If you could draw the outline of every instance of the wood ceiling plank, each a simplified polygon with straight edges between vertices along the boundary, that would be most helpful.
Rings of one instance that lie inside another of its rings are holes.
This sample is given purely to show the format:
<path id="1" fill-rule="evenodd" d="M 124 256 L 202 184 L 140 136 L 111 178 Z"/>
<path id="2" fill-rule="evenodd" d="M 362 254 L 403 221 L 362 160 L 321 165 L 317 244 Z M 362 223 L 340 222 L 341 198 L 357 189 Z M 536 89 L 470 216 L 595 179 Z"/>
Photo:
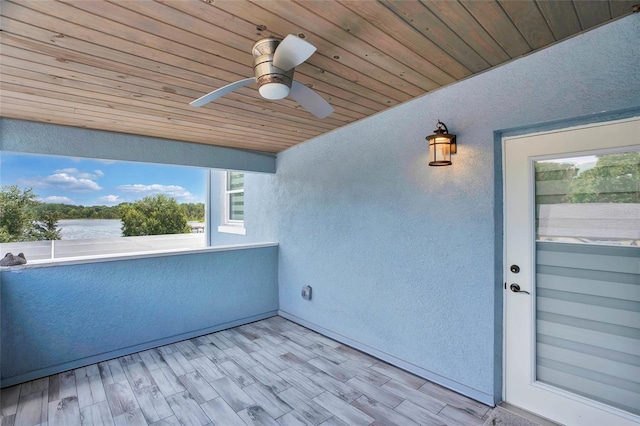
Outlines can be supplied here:
<path id="1" fill-rule="evenodd" d="M 10 75 L 11 71 L 5 70 L 6 74 L 1 80 L 8 84 L 14 84 L 13 90 L 28 93 L 38 93 L 42 95 L 43 91 L 50 93 L 49 97 L 60 99 L 69 99 L 79 104 L 91 102 L 97 105 L 106 103 L 106 107 L 111 109 L 114 115 L 121 115 L 127 118 L 127 114 L 120 114 L 119 111 L 124 111 L 133 114 L 131 111 L 138 111 L 142 110 L 145 114 L 154 114 L 158 116 L 163 117 L 168 121 L 174 120 L 177 114 L 172 114 L 169 108 L 159 111 L 155 109 L 145 108 L 144 102 L 131 102 L 132 105 L 119 104 L 112 99 L 99 100 L 100 96 L 88 97 L 83 97 L 82 91 L 70 89 L 67 87 L 45 82 L 44 81 L 23 79 Z M 228 123 L 231 120 L 218 120 L 218 121 L 211 119 L 206 125 L 214 125 L 221 129 L 225 129 L 230 133 L 236 134 L 240 137 L 260 136 L 266 133 L 285 140 L 299 140 L 308 137 L 297 133 L 283 134 L 264 124 L 257 123 L 249 124 L 244 127 Z M 189 120 L 195 121 L 195 118 L 188 117 Z M 198 120 L 203 122 L 206 120 Z M 263 130 L 266 128 L 270 130 Z"/>
<path id="2" fill-rule="evenodd" d="M 247 138 L 239 143 L 234 139 L 229 139 L 219 136 L 214 132 L 201 133 L 191 132 L 187 134 L 183 131 L 167 126 L 163 127 L 141 123 L 122 122 L 116 119 L 87 114 L 81 110 L 69 111 L 59 114 L 54 103 L 33 102 L 29 104 L 16 100 L 17 105 L 13 110 L 2 115 L 6 117 L 32 121 L 53 123 L 63 125 L 111 131 L 118 133 L 130 133 L 139 135 L 143 129 L 145 135 L 168 139 L 173 139 L 188 142 L 203 143 L 211 145 L 224 146 L 231 148 L 248 149 L 272 152 L 277 152 L 291 146 L 276 140 L 264 142 L 251 138 Z"/>
<path id="3" fill-rule="evenodd" d="M 608 2 L 604 1 L 576 1 L 574 0 L 573 3 L 577 13 L 583 30 L 586 30 L 594 27 L 610 19 L 611 18 L 609 6 Z"/>
<path id="4" fill-rule="evenodd" d="M 133 81 L 142 86 L 158 88 L 165 92 L 176 94 L 183 94 L 191 99 L 200 94 L 198 87 L 203 91 L 211 89 L 203 85 L 197 86 L 192 90 L 182 87 L 186 80 L 145 70 L 137 69 L 133 74 L 128 67 L 117 62 L 78 54 L 70 50 L 63 49 L 58 46 L 50 46 L 5 33 L 3 40 L 3 47 L 15 55 L 22 52 L 26 55 L 23 59 L 35 58 L 50 65 L 94 75 L 114 80 L 116 86 L 123 81 Z M 254 112 L 258 114 L 274 114 L 284 118 L 298 127 L 314 129 L 321 128 L 330 129 L 350 121 L 364 116 L 336 106 L 336 114 L 324 120 L 311 119 L 309 113 L 288 107 L 281 102 L 271 102 L 261 98 L 257 99 L 237 93 L 232 96 L 225 97 L 207 106 L 207 108 L 218 109 L 219 105 L 227 106 Z M 187 102 L 184 102 L 185 112 L 201 111 L 187 106 Z M 12 46 L 16 46 L 12 52 Z M 43 56 L 50 59 L 42 59 Z"/>
<path id="5" fill-rule="evenodd" d="M 171 120 L 177 115 L 171 108 L 171 102 L 148 102 L 153 100 L 152 96 L 137 97 L 126 99 L 112 95 L 113 89 L 111 89 L 50 75 L 40 74 L 19 68 L 13 68 L 3 64 L 0 68 L 3 74 L 1 78 L 3 82 L 11 83 L 26 88 L 37 88 L 59 93 L 63 95 L 74 95 L 85 102 L 101 100 L 108 103 L 108 107 L 116 114 L 118 108 L 122 108 L 123 102 L 150 111 L 154 111 L 159 115 L 168 114 L 164 119 Z M 247 119 L 245 124 L 233 124 L 237 121 L 226 119 L 217 120 L 212 118 L 208 122 L 217 124 L 220 128 L 226 128 L 239 135 L 249 135 L 253 132 L 260 136 L 263 132 L 260 128 L 268 126 L 268 122 L 258 122 Z M 271 128 L 270 133 L 285 139 L 300 139 L 303 135 L 294 131 L 289 132 Z M 126 111 L 132 111 L 129 107 Z"/>
<path id="6" fill-rule="evenodd" d="M 112 66 L 103 64 L 107 61 L 114 65 L 124 65 L 125 69 L 120 70 L 124 76 L 131 73 L 139 73 L 141 68 L 145 69 L 159 77 L 169 75 L 183 80 L 187 77 L 191 77 L 198 82 L 202 81 L 206 83 L 213 80 L 206 76 L 190 70 L 185 70 L 167 65 L 162 66 L 163 73 L 158 72 L 158 63 L 126 53 L 117 51 L 70 37 L 59 37 L 56 32 L 45 30 L 24 24 L 18 21 L 5 18 L 3 23 L 5 37 L 10 37 L 14 33 L 21 34 L 46 44 L 50 44 L 72 52 L 78 52 L 81 56 L 85 52 L 95 53 L 100 58 L 110 58 L 102 61 L 102 66 Z M 259 96 L 255 90 L 244 89 L 235 93 L 244 93 L 252 97 L 260 104 L 264 104 L 264 99 Z M 337 98 L 330 98 L 333 106 L 341 106 L 345 105 L 352 109 L 356 108 L 353 103 Z M 315 121 L 319 125 L 333 120 L 331 116 L 324 120 L 316 120 L 309 114 L 305 112 L 307 119 Z M 285 99 L 278 102 L 283 106 L 288 105 L 296 108 L 297 104 L 292 100 Z M 96 63 L 90 61 L 90 57 L 87 56 L 85 62 Z M 20 38 L 23 43 L 28 43 L 24 37 Z M 216 102 L 224 102 L 224 98 Z M 84 59 L 75 59 L 79 61 Z"/>
<path id="7" fill-rule="evenodd" d="M 164 62 L 188 70 L 193 63 L 204 65 L 208 72 L 225 81 L 229 82 L 244 78 L 252 73 L 252 67 L 242 60 L 247 54 L 230 48 L 223 52 L 233 59 L 228 59 L 148 33 L 115 21 L 120 16 L 116 15 L 108 19 L 96 14 L 116 11 L 109 9 L 109 3 L 98 1 L 78 2 L 73 4 L 49 1 L 26 0 L 19 5 L 10 0 L 11 7 L 2 9 L 7 16 L 18 20 L 22 17 L 36 26 L 60 33 L 64 37 L 72 37 L 87 41 L 97 45 L 106 46 L 158 62 L 158 69 Z M 130 24 L 134 25 L 150 25 L 139 20 Z M 171 27 L 164 26 L 166 33 L 171 35 Z M 83 10 L 79 7 L 90 8 L 91 12 Z"/>
<path id="8" fill-rule="evenodd" d="M 264 9 L 259 6 L 263 3 L 254 4 L 244 1 L 223 1 L 214 1 L 206 5 L 214 8 L 213 14 L 217 14 L 218 10 L 247 21 L 254 27 L 266 28 L 260 33 L 267 35 L 273 35 L 281 37 L 290 34 L 304 34 L 307 40 L 317 47 L 322 54 L 343 65 L 359 71 L 375 79 L 383 82 L 413 96 L 418 96 L 424 94 L 426 90 L 431 90 L 439 87 L 435 82 L 426 89 L 415 85 L 384 67 L 375 64 L 357 54 L 352 53 L 344 48 L 341 43 L 336 44 L 329 40 L 324 33 L 317 33 L 311 28 L 307 26 L 310 22 L 294 23 L 271 11 L 268 7 Z M 158 0 L 171 6 L 172 1 Z M 310 61 L 313 65 L 313 56 Z"/>
<path id="9" fill-rule="evenodd" d="M 542 0 L 535 0 L 550 27 L 556 41 L 568 37 L 581 31 L 580 23 L 576 12 L 572 2 L 568 1 Z"/>
<path id="10" fill-rule="evenodd" d="M 189 126 L 180 125 L 176 123 L 167 123 L 159 122 L 148 117 L 141 116 L 134 119 L 122 120 L 118 117 L 114 116 L 108 112 L 102 112 L 93 108 L 59 108 L 56 101 L 54 114 L 67 118 L 80 116 L 95 120 L 99 120 L 116 124 L 125 125 L 147 131 L 153 129 L 162 130 L 163 134 L 180 134 L 187 140 L 199 139 L 209 135 L 215 135 L 215 139 L 226 140 L 234 144 L 238 144 L 238 137 L 233 135 L 228 135 L 216 128 L 206 129 L 196 129 Z M 15 111 L 36 110 L 54 110 L 54 105 L 39 101 L 31 101 L 15 98 L 9 98 L 13 103 L 14 107 L 11 109 Z M 275 138 L 265 138 L 245 137 L 245 139 L 251 139 L 252 143 L 262 143 L 283 148 L 294 144 L 297 142 L 291 142 L 287 143 Z"/>
<path id="11" fill-rule="evenodd" d="M 118 73 L 102 69 L 98 70 L 82 64 L 65 61 L 60 61 L 52 57 L 35 52 L 17 48 L 8 44 L 11 40 L 6 37 L 2 46 L 4 55 L 4 64 L 23 68 L 29 70 L 38 70 L 38 72 L 81 81 L 102 86 L 109 88 L 114 87 L 126 90 L 132 93 L 140 93 L 179 102 L 176 107 L 185 105 L 197 92 L 176 87 L 168 88 L 161 82 L 156 82 L 134 76 L 124 77 Z M 283 113 L 265 108 L 267 106 L 274 107 L 278 102 L 264 101 L 265 106 L 255 108 L 251 105 L 242 102 L 228 101 L 237 103 L 238 113 L 256 113 L 269 117 L 268 122 L 276 127 L 291 129 L 292 118 L 288 110 Z M 299 130 L 310 130 L 315 132 L 320 128 L 331 129 L 340 124 L 336 123 L 332 126 L 322 120 L 322 127 L 315 122 L 298 121 L 295 126 Z M 204 108 L 196 109 L 192 107 L 185 107 L 180 113 L 194 115 L 206 113 Z M 215 102 L 211 107 L 216 107 Z M 275 118 L 281 118 L 282 122 Z"/>
<path id="12" fill-rule="evenodd" d="M 500 5 L 495 0 L 485 1 L 461 0 L 461 3 L 464 7 L 480 24 L 511 58 L 519 57 L 528 53 L 532 50 L 527 42 Z"/>
<path id="13" fill-rule="evenodd" d="M 419 37 L 422 45 L 421 49 L 414 51 L 394 38 L 395 32 L 388 33 L 377 27 L 374 23 L 362 17 L 341 3 L 335 3 L 333 7 L 327 9 L 322 2 L 310 1 L 297 1 L 299 5 L 316 15 L 340 27 L 345 33 L 345 39 L 349 36 L 354 36 L 373 48 L 387 52 L 389 56 L 404 65 L 437 83 L 443 85 L 453 82 L 457 78 L 469 75 L 469 70 L 464 67 L 436 45 L 418 33 L 414 33 L 414 38 Z M 376 15 L 377 23 L 392 20 L 402 25 L 398 28 L 407 27 L 402 21 L 397 19 L 397 15 L 387 8 L 380 8 Z"/>
<path id="14" fill-rule="evenodd" d="M 529 44 L 534 49 L 538 49 L 554 42 L 554 37 L 543 15 L 534 0 L 523 0 L 519 1 L 499 0 L 500 4 Z"/>
<path id="15" fill-rule="evenodd" d="M 62 94 L 75 94 L 81 99 L 94 99 L 97 103 L 101 101 L 106 103 L 115 113 L 119 109 L 131 110 L 126 105 L 134 106 L 141 110 L 155 113 L 170 119 L 181 117 L 192 117 L 200 120 L 204 123 L 216 123 L 221 126 L 235 129 L 239 132 L 250 133 L 251 126 L 262 127 L 269 127 L 271 132 L 282 137 L 316 136 L 325 129 L 310 130 L 295 128 L 283 121 L 284 125 L 275 127 L 269 120 L 256 120 L 250 115 L 237 115 L 233 121 L 227 117 L 220 117 L 199 112 L 187 113 L 174 107 L 171 102 L 153 101 L 157 99 L 153 93 L 135 96 L 128 98 L 115 95 L 109 86 L 75 81 L 68 78 L 53 74 L 40 74 L 32 72 L 24 68 L 15 68 L 6 63 L 2 65 L 5 74 L 2 78 L 3 81 L 10 81 L 28 88 L 34 81 L 56 85 L 54 86 L 45 86 Z"/>
<path id="16" fill-rule="evenodd" d="M 183 70 L 190 70 L 198 72 L 205 76 L 223 76 L 223 84 L 213 87 L 219 87 L 230 82 L 245 78 L 247 74 L 230 73 L 215 67 L 217 56 L 200 51 L 191 52 L 201 60 L 195 61 L 188 57 L 184 53 L 179 56 L 157 49 L 150 48 L 145 44 L 140 44 L 100 32 L 84 25 L 88 21 L 95 21 L 97 17 L 64 4 L 60 7 L 51 7 L 50 2 L 40 2 L 36 1 L 26 3 L 38 9 L 26 9 L 14 3 L 8 18 L 14 18 L 16 14 L 29 16 L 29 20 L 60 35 L 54 42 L 59 44 L 71 39 L 83 40 L 113 50 L 111 56 L 104 56 L 114 58 L 118 53 L 128 55 L 128 63 L 137 67 L 141 60 L 149 60 L 154 62 L 154 66 L 159 72 L 163 72 L 165 66 L 174 66 Z M 366 106 L 378 111 L 388 107 L 353 92 L 347 92 L 335 88 L 320 81 L 314 81 L 314 89 L 319 91 L 325 98 L 342 99 L 349 102 Z M 48 15 L 43 11 L 62 13 L 59 9 L 67 8 L 65 17 L 72 21 L 63 21 L 55 17 Z M 169 43 L 169 40 L 162 40 L 155 44 Z M 80 4 L 97 3 L 102 2 L 80 2 Z M 149 34 L 150 39 L 158 38 Z M 253 73 L 249 66 L 248 74 Z M 105 20 L 99 19 L 103 26 Z M 143 38 L 141 34 L 137 38 Z"/>
<path id="17" fill-rule="evenodd" d="M 632 7 L 640 4 L 637 0 L 609 0 L 609 5 L 611 13 L 611 17 L 615 19 L 615 18 L 627 15 L 633 13 Z"/>
<path id="18" fill-rule="evenodd" d="M 437 58 L 445 54 L 461 64 L 463 69 L 457 72 L 453 69 L 449 69 L 445 64 L 441 64 L 442 68 L 458 79 L 463 78 L 470 73 L 478 72 L 490 67 L 489 63 L 485 60 L 441 20 L 419 2 L 411 2 L 396 0 L 382 0 L 382 2 L 356 2 L 340 0 L 342 4 L 351 9 L 384 30 L 414 51 L 436 56 L 433 60 L 435 64 L 439 65 Z M 388 17 L 381 19 L 377 18 L 380 8 L 387 8 L 395 13 L 396 18 Z M 416 36 L 415 32 L 430 41 L 436 48 L 426 45 L 425 40 Z"/>
<path id="19" fill-rule="evenodd" d="M 62 97 L 59 92 L 38 88 L 34 86 L 30 87 L 25 91 L 23 86 L 10 83 L 3 83 L 5 92 L 4 96 L 8 93 L 13 93 L 12 96 L 27 100 L 46 99 L 50 101 L 54 100 L 62 106 L 68 107 L 75 105 L 79 109 L 91 109 L 90 105 L 104 112 L 109 112 L 120 119 L 128 117 L 132 114 L 152 115 L 167 122 L 182 121 L 192 123 L 195 130 L 199 130 L 199 125 L 206 126 L 212 126 L 218 129 L 219 133 L 231 138 L 241 139 L 249 137 L 260 140 L 265 139 L 273 139 L 288 143 L 295 140 L 306 140 L 310 136 L 299 134 L 296 138 L 295 134 L 288 137 L 282 137 L 273 132 L 268 132 L 265 137 L 265 132 L 255 128 L 255 126 L 240 130 L 212 120 L 208 121 L 197 117 L 185 117 L 170 115 L 164 115 L 133 105 L 120 105 L 108 102 L 85 98 L 74 94 L 65 93 Z M 12 106 L 5 103 L 5 110 L 10 110 Z"/>
<path id="20" fill-rule="evenodd" d="M 430 75 L 424 75 L 417 71 L 387 55 L 383 54 L 380 50 L 353 36 L 347 31 L 341 28 L 333 22 L 329 21 L 296 3 L 290 2 L 268 1 L 252 2 L 263 8 L 298 26 L 305 28 L 313 33 L 318 34 L 326 40 L 377 66 L 386 70 L 421 88 L 425 91 L 431 90 L 452 81 L 452 77 L 438 69 L 432 69 Z M 357 32 L 354 28 L 352 31 Z"/>
<path id="21" fill-rule="evenodd" d="M 82 104 L 74 101 L 75 106 L 71 107 L 62 103 L 56 98 L 47 98 L 47 93 L 35 91 L 33 96 L 11 90 L 16 87 L 3 82 L 2 87 L 7 93 L 3 96 L 5 104 L 10 102 L 10 106 L 2 107 L 3 116 L 10 112 L 16 113 L 22 110 L 19 106 L 26 102 L 32 102 L 36 105 L 40 104 L 42 109 L 49 109 L 51 117 L 57 114 L 62 118 L 66 116 L 64 112 L 71 112 L 75 115 L 80 115 L 94 117 L 99 117 L 104 120 L 110 120 L 114 123 L 131 126 L 136 126 L 141 130 L 156 127 L 170 130 L 174 132 L 181 132 L 185 138 L 198 137 L 205 135 L 211 135 L 216 138 L 227 141 L 227 147 L 231 144 L 242 146 L 245 140 L 250 140 L 254 143 L 272 144 L 274 148 L 294 145 L 308 139 L 304 136 L 297 139 L 284 139 L 274 135 L 266 134 L 262 136 L 234 133 L 216 126 L 210 126 L 209 128 L 199 127 L 186 122 L 162 121 L 156 116 L 151 116 L 143 114 L 126 116 L 115 114 L 108 109 L 89 104 Z"/>
<path id="22" fill-rule="evenodd" d="M 441 20 L 445 23 L 454 31 L 468 44 L 490 64 L 494 66 L 510 59 L 510 57 L 503 49 L 487 32 L 465 8 L 458 1 L 444 2 L 429 2 L 421 0 L 422 4 Z"/>
<path id="23" fill-rule="evenodd" d="M 118 5 L 136 12 L 178 27 L 187 29 L 196 34 L 203 34 L 214 39 L 218 39 L 225 44 L 239 50 L 250 52 L 253 44 L 263 36 L 257 36 L 255 26 L 240 19 L 230 19 L 222 15 L 228 15 L 224 12 L 212 13 L 212 8 L 202 2 L 172 2 L 168 4 L 148 1 L 143 2 L 137 1 L 109 0 L 116 1 Z M 320 74 L 327 72 L 358 86 L 376 93 L 378 99 L 381 95 L 389 97 L 392 102 L 383 101 L 385 104 L 392 105 L 411 99 L 412 95 L 408 94 L 348 67 L 342 66 L 331 59 L 323 55 L 321 51 L 317 51 L 306 63 L 312 66 L 303 71 L 310 77 L 315 78 Z M 196 15 L 191 15 L 196 12 L 195 7 L 202 14 Z M 349 90 L 358 90 L 350 86 Z M 218 27 L 217 23 L 224 25 Z M 243 34 L 250 36 L 246 38 Z"/>
<path id="24" fill-rule="evenodd" d="M 227 69 L 228 65 L 219 58 L 231 58 L 234 64 L 240 62 L 248 67 L 242 78 L 253 76 L 253 57 L 250 52 L 250 48 L 244 51 L 232 48 L 223 43 L 219 43 L 214 39 L 226 40 L 226 31 L 214 27 L 209 29 L 214 31 L 209 39 L 178 28 L 170 26 L 128 9 L 121 7 L 119 3 L 115 4 L 102 1 L 94 2 L 67 0 L 66 2 L 104 19 L 115 16 L 133 26 L 126 34 L 118 34 L 129 40 L 134 38 L 137 42 L 182 57 L 203 59 L 211 55 L 210 60 L 200 62 L 220 68 Z M 296 68 L 297 74 L 296 79 L 311 84 L 320 91 L 324 90 L 334 94 L 341 93 L 345 90 L 377 103 L 381 103 L 386 106 L 399 104 L 397 100 L 389 99 L 381 100 L 381 95 L 377 92 L 343 79 L 329 72 L 315 73 L 314 78 L 309 75 L 304 75 L 306 71 L 314 72 L 315 68 L 303 65 Z M 160 35 L 171 33 L 171 42 L 170 44 Z M 191 48 L 191 46 L 206 46 L 206 50 Z M 320 81 L 328 85 L 323 86 Z"/>

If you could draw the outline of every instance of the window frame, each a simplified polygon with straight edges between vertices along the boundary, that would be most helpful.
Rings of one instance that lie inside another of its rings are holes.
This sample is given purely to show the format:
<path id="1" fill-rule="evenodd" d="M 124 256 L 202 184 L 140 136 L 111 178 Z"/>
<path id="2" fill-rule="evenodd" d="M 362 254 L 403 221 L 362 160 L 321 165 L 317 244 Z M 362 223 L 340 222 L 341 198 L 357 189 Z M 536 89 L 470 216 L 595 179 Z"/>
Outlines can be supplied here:
<path id="1" fill-rule="evenodd" d="M 245 173 L 236 171 L 226 170 L 222 184 L 222 205 L 221 224 L 218 228 L 218 232 L 242 235 L 246 235 L 245 222 L 244 220 L 231 219 L 231 202 L 232 195 L 241 193 L 245 195 L 245 190 L 244 181 L 243 184 L 242 189 L 233 189 L 235 190 L 228 189 L 230 186 L 230 177 L 232 173 L 238 173 L 243 175 L 244 178 Z M 245 212 L 243 203 L 243 218 Z"/>

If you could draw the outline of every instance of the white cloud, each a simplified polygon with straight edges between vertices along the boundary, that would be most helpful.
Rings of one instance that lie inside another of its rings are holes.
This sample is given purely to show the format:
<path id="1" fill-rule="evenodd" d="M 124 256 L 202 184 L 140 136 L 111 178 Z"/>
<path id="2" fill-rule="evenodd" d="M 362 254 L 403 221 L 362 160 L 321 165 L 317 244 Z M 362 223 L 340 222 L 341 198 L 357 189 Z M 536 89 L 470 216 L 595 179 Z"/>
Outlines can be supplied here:
<path id="1" fill-rule="evenodd" d="M 108 195 L 100 197 L 99 196 L 98 201 L 99 201 L 110 204 L 115 204 L 120 202 L 121 200 L 119 196 L 115 195 Z"/>
<path id="2" fill-rule="evenodd" d="M 67 173 L 61 172 L 63 173 L 56 173 L 45 178 L 43 183 L 48 187 L 57 188 L 68 191 L 85 192 L 98 191 L 102 189 L 97 183 L 90 179 L 86 178 L 81 178 L 73 176 Z"/>
<path id="3" fill-rule="evenodd" d="M 66 168 L 54 170 L 54 174 L 65 174 L 79 179 L 83 179 L 94 180 L 104 176 L 104 172 L 100 170 L 94 170 L 93 173 L 85 172 L 81 171 L 76 168 Z"/>
<path id="4" fill-rule="evenodd" d="M 75 204 L 75 202 L 71 199 L 67 197 L 63 196 L 51 196 L 47 197 L 42 200 L 46 203 L 63 204 Z"/>
<path id="5" fill-rule="evenodd" d="M 153 184 L 149 185 L 137 184 L 130 184 L 128 185 L 122 185 L 118 187 L 120 191 L 137 194 L 144 196 L 162 194 L 163 194 L 169 197 L 181 200 L 191 200 L 195 198 L 188 190 L 183 187 L 176 185 L 169 185 Z"/>

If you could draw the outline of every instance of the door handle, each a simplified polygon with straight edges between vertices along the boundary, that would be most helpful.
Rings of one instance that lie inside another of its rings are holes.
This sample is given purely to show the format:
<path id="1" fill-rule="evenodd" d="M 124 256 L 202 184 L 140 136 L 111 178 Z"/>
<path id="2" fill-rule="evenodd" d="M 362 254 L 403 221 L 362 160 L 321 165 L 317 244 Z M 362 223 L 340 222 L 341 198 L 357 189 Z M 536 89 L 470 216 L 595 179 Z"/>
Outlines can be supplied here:
<path id="1" fill-rule="evenodd" d="M 510 286 L 510 290 L 513 292 L 517 293 L 521 293 L 530 294 L 529 292 L 522 290 L 521 290 L 519 285 L 515 283 L 512 283 Z"/>

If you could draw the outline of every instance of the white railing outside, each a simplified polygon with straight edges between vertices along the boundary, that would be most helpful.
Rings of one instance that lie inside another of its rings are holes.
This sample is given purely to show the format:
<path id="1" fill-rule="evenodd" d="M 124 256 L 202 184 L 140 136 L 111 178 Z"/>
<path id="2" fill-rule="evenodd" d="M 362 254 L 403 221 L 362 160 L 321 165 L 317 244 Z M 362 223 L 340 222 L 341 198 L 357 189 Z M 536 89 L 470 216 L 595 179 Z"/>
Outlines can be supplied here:
<path id="1" fill-rule="evenodd" d="M 192 233 L 190 234 L 175 234 L 133 237 L 127 237 L 91 239 L 45 241 L 6 243 L 0 243 L 0 258 L 9 252 L 14 254 L 23 253 L 28 261 L 57 259 L 88 256 L 96 256 L 167 250 L 200 249 L 206 246 L 206 233 Z"/>

